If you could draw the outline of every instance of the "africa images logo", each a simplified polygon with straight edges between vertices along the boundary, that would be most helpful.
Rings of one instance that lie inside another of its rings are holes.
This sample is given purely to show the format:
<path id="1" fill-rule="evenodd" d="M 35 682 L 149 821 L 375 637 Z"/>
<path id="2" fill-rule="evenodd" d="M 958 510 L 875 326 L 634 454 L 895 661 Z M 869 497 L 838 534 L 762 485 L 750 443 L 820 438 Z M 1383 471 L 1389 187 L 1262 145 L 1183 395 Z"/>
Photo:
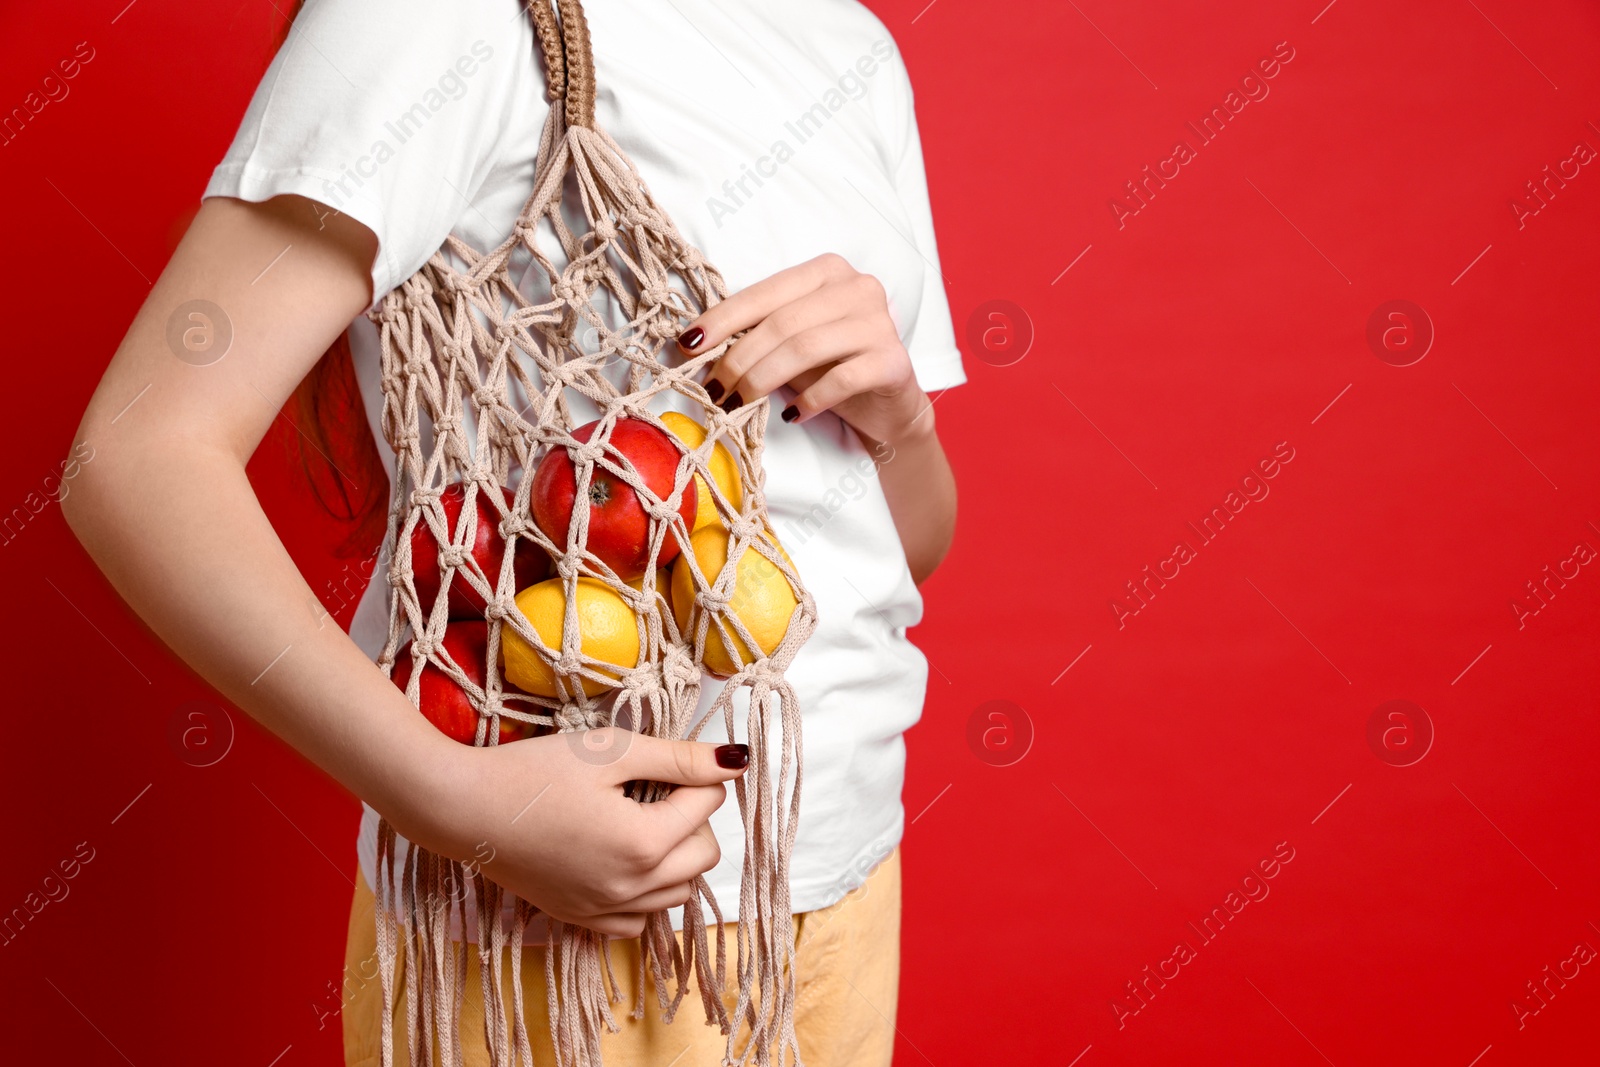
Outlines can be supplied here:
<path id="1" fill-rule="evenodd" d="M 792 146 L 785 137 L 778 137 L 769 146 L 769 151 L 754 160 L 754 165 L 744 163 L 738 176 L 724 181 L 721 188 L 722 197 L 708 195 L 706 205 L 711 218 L 720 230 L 725 218 L 735 213 L 749 202 L 768 179 L 776 177 L 780 168 L 796 155 L 796 146 L 803 146 L 823 131 L 833 117 L 849 103 L 863 99 L 868 91 L 866 82 L 894 56 L 894 45 L 881 37 L 871 45 L 869 54 L 864 54 L 850 67 L 841 72 L 833 85 L 822 94 L 822 98 L 793 119 L 783 123 L 784 129 L 796 142 Z"/>
<path id="2" fill-rule="evenodd" d="M 1270 93 L 1269 81 L 1277 76 L 1296 56 L 1294 48 L 1285 40 L 1275 45 L 1271 55 L 1260 59 L 1239 81 L 1239 89 L 1226 92 L 1221 103 L 1202 116 L 1197 125 L 1193 120 L 1185 123 L 1200 149 L 1210 145 L 1250 104 L 1263 102 Z M 1127 220 L 1142 212 L 1160 189 L 1179 177 L 1184 167 L 1199 158 L 1199 152 L 1186 135 L 1175 142 L 1169 156 L 1142 168 L 1141 176 L 1125 183 L 1126 194 L 1120 193 L 1108 200 L 1108 207 L 1118 230 L 1125 229 Z"/>

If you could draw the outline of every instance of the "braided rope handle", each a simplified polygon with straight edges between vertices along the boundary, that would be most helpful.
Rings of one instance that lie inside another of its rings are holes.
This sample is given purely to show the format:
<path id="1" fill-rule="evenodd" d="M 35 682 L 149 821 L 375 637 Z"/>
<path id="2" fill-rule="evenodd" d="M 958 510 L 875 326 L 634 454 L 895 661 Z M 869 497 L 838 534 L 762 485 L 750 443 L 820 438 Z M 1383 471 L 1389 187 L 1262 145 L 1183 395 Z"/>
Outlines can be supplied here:
<path id="1" fill-rule="evenodd" d="M 592 50 L 586 16 L 579 0 L 557 0 L 560 16 L 559 27 L 547 0 L 528 0 L 527 6 L 546 65 L 549 98 L 552 102 L 563 101 L 566 125 L 592 127 L 594 116 L 595 83 Z"/>

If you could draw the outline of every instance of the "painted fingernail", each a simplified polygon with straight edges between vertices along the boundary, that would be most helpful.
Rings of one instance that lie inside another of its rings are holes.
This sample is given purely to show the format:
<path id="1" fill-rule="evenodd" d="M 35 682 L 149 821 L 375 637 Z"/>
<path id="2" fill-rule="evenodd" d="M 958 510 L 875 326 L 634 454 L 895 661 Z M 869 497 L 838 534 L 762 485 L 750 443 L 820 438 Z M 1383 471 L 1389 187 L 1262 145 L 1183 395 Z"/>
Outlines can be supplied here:
<path id="1" fill-rule="evenodd" d="M 747 744 L 726 744 L 717 747 L 714 751 L 715 759 L 719 766 L 728 769 L 744 769 L 749 763 L 749 749 Z"/>
<path id="2" fill-rule="evenodd" d="M 743 402 L 740 392 L 736 389 L 719 405 L 724 411 L 730 413 L 736 408 L 742 406 Z"/>
<path id="3" fill-rule="evenodd" d="M 785 407 L 781 413 L 782 420 L 787 423 L 792 423 L 798 418 L 800 413 L 795 405 L 792 404 Z"/>
<path id="4" fill-rule="evenodd" d="M 700 327 L 696 326 L 684 332 L 678 339 L 679 346 L 686 350 L 693 350 L 701 343 L 705 335 L 704 330 Z"/>
<path id="5" fill-rule="evenodd" d="M 705 383 L 705 389 L 711 401 L 715 402 L 721 398 L 725 390 L 724 385 L 717 380 L 713 379 Z"/>

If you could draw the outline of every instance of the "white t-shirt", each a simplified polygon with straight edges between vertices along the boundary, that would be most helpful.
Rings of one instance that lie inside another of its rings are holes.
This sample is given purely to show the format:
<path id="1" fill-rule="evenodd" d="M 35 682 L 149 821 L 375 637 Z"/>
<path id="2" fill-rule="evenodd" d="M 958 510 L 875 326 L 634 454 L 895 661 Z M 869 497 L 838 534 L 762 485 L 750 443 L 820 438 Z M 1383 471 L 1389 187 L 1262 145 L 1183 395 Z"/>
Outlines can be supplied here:
<path id="1" fill-rule="evenodd" d="M 598 87 L 596 120 L 631 157 L 657 201 L 735 290 L 829 250 L 882 281 L 921 387 L 932 392 L 965 381 L 938 263 L 911 87 L 892 37 L 876 16 L 851 0 L 587 0 Z M 380 240 L 372 279 L 379 298 L 425 263 L 451 233 L 485 252 L 503 242 L 532 188 L 534 162 L 548 104 L 531 25 L 517 0 L 310 0 L 265 76 L 205 194 L 258 201 L 293 192 L 362 221 Z M 923 610 L 871 459 L 852 429 L 830 414 L 793 427 L 775 417 L 791 396 L 786 389 L 772 404 L 764 459 L 769 512 L 818 607 L 819 626 L 787 671 L 803 712 L 804 786 L 791 876 L 792 906 L 797 913 L 832 905 L 860 883 L 903 834 L 904 733 L 920 716 L 927 679 L 926 660 L 905 636 Z M 724 859 L 707 877 L 727 918 L 737 914 L 744 833 L 732 793 L 712 822 Z M 392 473 L 394 459 L 381 435 L 377 328 L 363 316 L 349 333 L 369 423 Z M 368 587 L 352 623 L 351 636 L 375 659 L 387 634 L 386 582 Z M 377 815 L 367 808 L 357 845 L 361 868 L 374 886 Z M 706 678 L 699 713 L 705 713 L 722 683 Z M 726 741 L 720 716 L 700 736 Z"/>

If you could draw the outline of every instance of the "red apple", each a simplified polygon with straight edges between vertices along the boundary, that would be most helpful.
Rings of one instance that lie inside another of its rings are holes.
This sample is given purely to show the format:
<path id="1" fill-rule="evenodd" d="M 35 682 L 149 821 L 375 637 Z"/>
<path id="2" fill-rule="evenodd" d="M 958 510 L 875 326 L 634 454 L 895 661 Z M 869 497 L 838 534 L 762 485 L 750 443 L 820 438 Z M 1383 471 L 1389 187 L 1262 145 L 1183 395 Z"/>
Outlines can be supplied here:
<path id="1" fill-rule="evenodd" d="M 650 516 L 632 488 L 598 464 L 594 466 L 588 492 L 589 517 L 587 548 L 626 581 L 641 576 L 647 568 L 650 531 Z M 638 419 L 618 418 L 610 434 L 609 448 L 625 457 L 655 496 L 665 499 L 671 493 L 681 453 L 668 434 Z M 531 505 L 536 524 L 557 546 L 565 546 L 576 493 L 576 468 L 566 449 L 558 446 L 545 455 L 535 471 Z M 698 498 L 691 482 L 682 496 L 678 511 L 688 529 L 693 530 Z M 669 531 L 656 558 L 657 567 L 667 564 L 679 554 L 679 545 Z M 573 430 L 573 438 L 586 443 L 600 423 L 594 422 Z"/>
<path id="2" fill-rule="evenodd" d="M 451 739 L 470 745 L 474 743 L 479 715 L 466 693 L 443 669 L 432 663 L 425 663 L 419 683 L 420 712 Z M 487 626 L 482 621 L 464 621 L 448 624 L 442 642 L 443 649 L 470 680 L 480 687 L 484 686 L 487 651 Z M 540 727 L 502 716 L 498 743 L 503 744 L 537 735 Z M 413 667 L 412 646 L 409 642 L 399 653 L 392 674 L 392 679 L 403 692 L 408 685 Z M 521 692 L 507 683 L 501 684 L 505 692 Z M 520 709 L 534 706 L 518 702 Z"/>
<path id="3" fill-rule="evenodd" d="M 431 612 L 442 580 L 438 543 L 426 522 L 419 520 L 412 535 L 411 544 L 414 588 L 424 617 Z M 480 488 L 475 501 L 477 516 L 471 554 L 492 587 L 497 583 L 506 545 L 498 531 L 499 515 L 486 499 L 484 491 Z M 515 589 L 519 591 L 544 579 L 549 573 L 549 559 L 537 544 L 523 538 L 518 545 L 515 563 Z M 448 610 L 450 619 L 483 618 L 487 606 L 459 567 L 451 584 Z M 464 506 L 465 490 L 461 485 L 452 485 L 441 492 L 440 500 L 452 538 Z M 507 507 L 511 505 L 514 494 L 509 488 L 501 487 Z"/>

